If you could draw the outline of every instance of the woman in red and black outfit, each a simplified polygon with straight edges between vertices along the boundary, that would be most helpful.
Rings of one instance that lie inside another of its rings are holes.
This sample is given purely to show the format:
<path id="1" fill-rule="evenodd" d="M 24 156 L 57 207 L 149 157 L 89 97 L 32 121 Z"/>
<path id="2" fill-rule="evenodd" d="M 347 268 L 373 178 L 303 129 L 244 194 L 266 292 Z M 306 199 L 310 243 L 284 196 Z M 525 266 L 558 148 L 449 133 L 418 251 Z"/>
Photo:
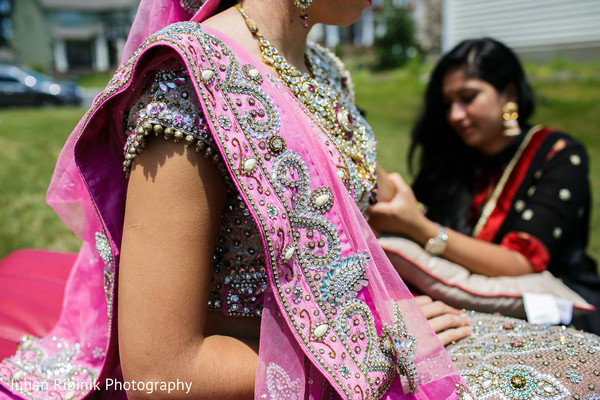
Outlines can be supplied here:
<path id="1" fill-rule="evenodd" d="M 590 209 L 590 188 L 588 180 L 588 157 L 582 144 L 565 134 L 549 127 L 533 126 L 527 122 L 534 109 L 533 95 L 517 57 L 504 45 L 493 39 L 465 40 L 443 57 L 433 72 L 426 94 L 424 111 L 414 129 L 409 159 L 411 163 L 418 156 L 418 172 L 411 189 L 398 174 L 390 174 L 390 181 L 395 183 L 397 195 L 391 202 L 378 204 L 373 208 L 370 221 L 379 231 L 403 234 L 422 244 L 432 254 L 442 256 L 467 268 L 472 272 L 489 276 L 518 275 L 549 270 L 589 302 L 600 308 L 600 282 L 595 263 L 585 252 L 588 240 Z M 573 320 L 575 327 L 600 334 L 600 312 L 596 312 Z"/>

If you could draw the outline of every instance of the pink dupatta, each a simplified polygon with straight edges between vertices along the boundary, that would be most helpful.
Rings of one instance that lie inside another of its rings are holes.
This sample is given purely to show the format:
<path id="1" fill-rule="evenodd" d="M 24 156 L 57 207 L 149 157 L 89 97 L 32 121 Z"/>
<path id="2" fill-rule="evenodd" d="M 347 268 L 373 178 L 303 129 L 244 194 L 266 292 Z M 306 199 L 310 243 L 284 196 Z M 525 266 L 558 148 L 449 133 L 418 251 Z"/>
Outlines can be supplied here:
<path id="1" fill-rule="evenodd" d="M 158 65 L 170 58 L 180 59 L 191 74 L 208 123 L 231 176 L 261 232 L 268 262 L 270 288 L 265 297 L 255 398 L 284 399 L 427 399 L 470 398 L 468 390 L 410 294 L 383 252 L 337 172 L 340 153 L 310 114 L 277 79 L 272 79 L 263 65 L 222 33 L 203 30 L 198 24 L 190 23 L 167 28 L 151 38 L 122 66 L 67 141 L 48 192 L 48 201 L 85 241 L 67 287 L 64 308 L 58 324 L 47 337 L 26 342 L 18 354 L 0 364 L 0 382 L 9 389 L 14 381 L 42 384 L 56 378 L 79 385 L 54 387 L 52 398 L 82 398 L 110 376 L 118 376 L 116 340 L 113 308 L 114 284 L 118 262 L 126 184 L 120 164 L 124 138 L 118 118 L 143 77 L 145 65 Z M 154 0 L 143 1 L 132 31 L 130 52 L 147 33 L 184 17 L 176 4 L 161 10 L 169 16 L 141 31 L 143 13 L 156 11 Z M 246 118 L 248 96 L 256 99 L 265 116 L 253 121 Z M 214 12 L 219 0 L 209 0 L 192 20 L 201 21 Z M 310 250 L 309 242 L 316 236 L 326 244 L 321 250 Z M 25 398 L 49 398 L 32 390 L 18 392 Z M 285 143 L 284 150 L 268 145 L 275 136 Z"/>

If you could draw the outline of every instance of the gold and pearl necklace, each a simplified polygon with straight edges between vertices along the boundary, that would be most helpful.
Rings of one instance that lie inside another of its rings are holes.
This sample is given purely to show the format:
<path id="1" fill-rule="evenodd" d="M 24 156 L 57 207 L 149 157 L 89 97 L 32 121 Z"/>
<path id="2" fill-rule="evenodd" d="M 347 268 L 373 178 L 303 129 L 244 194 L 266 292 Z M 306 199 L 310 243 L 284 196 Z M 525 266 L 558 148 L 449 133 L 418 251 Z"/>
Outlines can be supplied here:
<path id="1" fill-rule="evenodd" d="M 363 155 L 366 144 L 367 134 L 365 127 L 356 123 L 356 119 L 341 103 L 339 93 L 331 87 L 300 71 L 287 62 L 284 57 L 280 55 L 277 49 L 273 46 L 259 33 L 258 26 L 245 12 L 238 3 L 236 7 L 243 17 L 249 30 L 258 40 L 263 60 L 268 65 L 275 69 L 279 75 L 282 82 L 318 121 L 325 129 L 326 133 L 332 138 L 344 156 L 352 161 L 357 171 L 363 179 L 369 182 L 368 189 L 370 193 L 369 202 L 374 203 L 376 190 L 376 168 L 374 162 L 368 162 Z"/>

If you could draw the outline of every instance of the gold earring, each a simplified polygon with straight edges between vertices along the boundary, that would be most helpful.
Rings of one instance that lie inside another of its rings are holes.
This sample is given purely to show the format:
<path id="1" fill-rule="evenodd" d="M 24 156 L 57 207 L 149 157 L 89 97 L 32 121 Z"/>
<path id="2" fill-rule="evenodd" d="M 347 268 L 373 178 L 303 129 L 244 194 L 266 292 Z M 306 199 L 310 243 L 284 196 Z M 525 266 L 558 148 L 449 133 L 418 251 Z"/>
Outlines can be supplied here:
<path id="1" fill-rule="evenodd" d="M 502 109 L 503 113 L 503 122 L 504 130 L 503 134 L 510 137 L 520 135 L 521 131 L 517 120 L 519 115 L 518 112 L 518 103 L 510 101 L 504 105 Z"/>
<path id="2" fill-rule="evenodd" d="M 303 27 L 307 29 L 308 25 L 307 21 L 308 15 L 306 11 L 310 6 L 312 2 L 312 0 L 294 0 L 295 5 L 301 10 L 300 18 L 302 22 Z"/>

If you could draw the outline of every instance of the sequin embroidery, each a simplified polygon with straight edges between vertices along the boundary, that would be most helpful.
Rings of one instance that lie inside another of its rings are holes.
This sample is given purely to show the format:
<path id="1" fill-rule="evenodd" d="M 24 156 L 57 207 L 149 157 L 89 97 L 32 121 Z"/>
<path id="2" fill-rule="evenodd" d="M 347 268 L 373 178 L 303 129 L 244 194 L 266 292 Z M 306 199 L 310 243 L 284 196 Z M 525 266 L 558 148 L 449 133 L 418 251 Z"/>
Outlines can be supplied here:
<path id="1" fill-rule="evenodd" d="M 300 379 L 292 380 L 283 368 L 276 364 L 270 363 L 267 368 L 267 386 L 271 400 L 281 400 L 300 399 L 301 384 L 299 380 Z"/>
<path id="2" fill-rule="evenodd" d="M 30 336 L 23 336 L 18 353 L 9 358 L 5 359 L 0 372 L 0 381 L 29 399 L 42 400 L 47 398 L 47 393 L 52 392 L 59 399 L 75 399 L 83 397 L 87 392 L 95 389 L 95 382 L 99 374 L 98 370 L 74 365 L 81 353 L 81 345 L 77 343 L 71 343 L 56 337 L 40 339 Z"/>
<path id="3" fill-rule="evenodd" d="M 533 325 L 521 320 L 501 316 L 469 312 L 475 330 L 471 336 L 446 347 L 452 360 L 477 399 L 528 399 L 551 400 L 578 397 L 583 399 L 594 394 L 595 387 L 600 375 L 597 367 L 600 363 L 600 341 L 597 336 L 572 329 L 558 326 Z"/>
<path id="4" fill-rule="evenodd" d="M 208 305 L 210 309 L 222 311 L 225 315 L 240 316 L 261 316 L 263 296 L 266 285 L 265 261 L 259 234 L 253 221 L 244 203 L 230 183 L 220 225 L 214 257 L 214 271 Z M 147 134 L 158 135 L 170 139 L 194 145 L 196 149 L 211 157 L 222 173 L 226 174 L 225 166 L 203 117 L 198 99 L 187 72 L 183 70 L 176 71 L 159 71 L 152 80 L 131 109 L 126 122 L 128 126 L 128 137 L 125 147 L 125 168 L 129 167 L 127 155 L 138 154 L 142 151 Z M 231 121 L 223 115 L 219 120 L 222 128 L 227 130 L 231 128 Z M 109 287 L 114 279 L 107 271 L 105 277 L 107 282 L 105 286 Z"/>
<path id="5" fill-rule="evenodd" d="M 319 287 L 322 277 L 341 264 L 340 272 L 357 263 L 344 263 L 347 257 L 363 257 L 362 249 L 353 249 L 344 242 L 344 250 L 335 224 L 327 218 L 335 218 L 328 206 L 336 207 L 336 200 L 326 189 L 311 198 L 311 194 L 323 186 L 312 182 L 306 162 L 282 139 L 273 139 L 281 130 L 278 109 L 260 85 L 266 83 L 278 85 L 277 78 L 259 83 L 253 68 L 244 68 L 228 47 L 218 39 L 203 32 L 199 24 L 189 22 L 176 24 L 158 32 L 160 40 L 187 53 L 186 41 L 194 41 L 200 45 L 203 53 L 186 61 L 192 64 L 202 60 L 202 65 L 190 70 L 201 102 L 207 106 L 204 117 L 213 131 L 224 161 L 248 207 L 247 221 L 252 225 L 251 210 L 257 218 L 252 230 L 263 234 L 264 245 L 256 247 L 267 251 L 274 293 L 282 302 L 282 308 L 294 334 L 314 363 L 327 372 L 331 384 L 347 397 L 352 397 L 352 390 L 359 390 L 368 397 L 380 395 L 388 388 L 395 376 L 394 360 L 382 352 L 372 312 L 365 302 L 350 298 L 359 287 L 355 286 L 342 297 L 343 304 L 333 307 L 324 299 Z M 342 158 L 339 148 L 324 137 L 335 164 L 343 172 L 346 188 L 363 210 L 367 200 L 358 183 L 366 178 L 346 164 L 353 162 Z M 237 302 L 243 297 L 248 298 L 248 288 L 241 286 L 237 292 L 230 291 L 230 281 L 223 281 L 221 301 Z M 348 268 L 349 276 L 339 278 L 347 282 L 355 281 L 362 285 L 365 279 Z M 268 205 L 273 199 L 279 217 L 275 220 L 269 218 Z M 225 130 L 219 122 L 224 116 L 232 122 L 231 130 Z M 351 324 L 350 335 L 345 335 L 337 326 L 342 323 Z M 216 259 L 227 253 L 235 257 L 240 253 L 224 250 L 215 254 Z M 345 313 L 354 304 L 361 314 Z M 232 265 L 237 269 L 242 263 L 234 258 Z M 317 122 L 313 116 L 307 114 L 307 118 Z M 368 255 L 364 253 L 364 262 L 368 262 Z M 218 96 L 225 101 L 215 101 Z"/>
<path id="6" fill-rule="evenodd" d="M 108 239 L 106 235 L 96 231 L 95 238 L 96 249 L 103 261 L 105 266 L 104 269 L 104 285 L 107 307 L 107 314 L 110 321 L 112 317 L 113 303 L 114 292 L 115 272 L 112 253 Z"/>
<path id="7" fill-rule="evenodd" d="M 143 150 L 148 135 L 161 136 L 176 142 L 181 141 L 188 145 L 193 145 L 197 151 L 204 151 L 207 156 L 214 155 L 216 164 L 221 164 L 212 136 L 209 132 L 194 90 L 186 70 L 178 71 L 159 71 L 140 96 L 129 112 L 126 131 L 127 138 L 124 149 L 124 170 L 127 175 L 134 159 Z"/>

